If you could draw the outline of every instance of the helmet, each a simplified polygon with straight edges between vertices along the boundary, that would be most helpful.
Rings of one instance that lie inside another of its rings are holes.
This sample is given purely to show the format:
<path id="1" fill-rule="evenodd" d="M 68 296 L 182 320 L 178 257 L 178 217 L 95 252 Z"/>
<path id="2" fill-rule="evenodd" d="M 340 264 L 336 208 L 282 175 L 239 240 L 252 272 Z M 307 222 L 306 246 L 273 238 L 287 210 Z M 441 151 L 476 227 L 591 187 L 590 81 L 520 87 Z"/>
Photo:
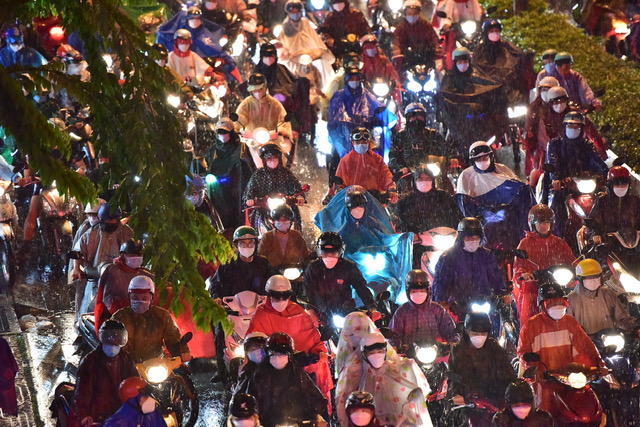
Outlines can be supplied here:
<path id="1" fill-rule="evenodd" d="M 282 154 L 282 150 L 281 150 L 280 146 L 274 143 L 268 143 L 264 145 L 263 145 L 260 150 L 260 158 L 265 159 L 275 156 L 279 158 L 281 158 Z"/>
<path id="2" fill-rule="evenodd" d="M 551 88 L 551 87 L 560 86 L 559 82 L 558 81 L 555 77 L 550 76 L 546 76 L 540 80 L 539 85 L 538 83 L 538 88 L 542 87 L 546 87 Z"/>
<path id="3" fill-rule="evenodd" d="M 545 283 L 540 286 L 537 299 L 538 305 L 542 304 L 545 301 L 554 299 L 565 298 L 566 300 L 563 290 L 560 285 L 554 282 L 549 283 Z"/>
<path id="4" fill-rule="evenodd" d="M 482 32 L 483 34 L 487 34 L 491 29 L 497 29 L 501 31 L 502 31 L 502 25 L 500 21 L 501 20 L 495 19 L 485 21 L 482 25 Z"/>
<path id="5" fill-rule="evenodd" d="M 583 126 L 584 126 L 586 122 L 584 114 L 578 111 L 569 111 L 565 116 L 563 120 L 563 124 L 579 124 Z"/>
<path id="6" fill-rule="evenodd" d="M 405 280 L 406 285 L 408 290 L 415 289 L 429 289 L 430 285 L 429 278 L 426 272 L 420 269 L 415 269 L 407 273 Z"/>
<path id="7" fill-rule="evenodd" d="M 534 395 L 533 390 L 530 384 L 526 381 L 522 379 L 517 379 L 509 384 L 506 390 L 505 395 L 506 404 L 511 405 L 521 403 L 533 404 L 534 400 Z"/>
<path id="8" fill-rule="evenodd" d="M 266 281 L 265 289 L 267 292 L 271 291 L 280 292 L 284 292 L 291 291 L 292 288 L 291 283 L 285 276 L 281 275 L 273 275 Z"/>
<path id="9" fill-rule="evenodd" d="M 353 65 L 351 65 L 345 68 L 345 80 L 349 78 L 348 77 L 355 75 L 362 77 L 361 71 L 360 70 L 357 66 Z"/>
<path id="10" fill-rule="evenodd" d="M 469 153 L 469 160 L 473 160 L 480 157 L 493 154 L 493 151 L 488 143 L 484 141 L 476 141 L 470 146 Z"/>
<path id="11" fill-rule="evenodd" d="M 435 176 L 432 170 L 424 165 L 417 166 L 414 172 L 413 175 L 414 180 L 417 180 L 421 175 L 425 174 L 429 176 L 433 180 L 435 180 Z"/>
<path id="12" fill-rule="evenodd" d="M 266 79 L 264 75 L 260 73 L 254 73 L 249 77 L 247 89 L 248 92 L 252 92 L 261 89 L 266 86 Z"/>
<path id="13" fill-rule="evenodd" d="M 359 67 L 358 66 L 352 63 L 359 63 L 361 59 L 360 60 L 360 55 L 356 52 L 348 52 L 343 56 L 342 60 L 343 66 L 345 70 L 350 66 L 356 66 L 357 69 Z"/>
<path id="14" fill-rule="evenodd" d="M 192 191 L 193 190 L 204 189 L 206 186 L 205 181 L 201 176 L 196 174 L 191 177 L 187 175 L 185 176 L 186 180 L 187 187 L 188 191 L 190 186 Z"/>
<path id="15" fill-rule="evenodd" d="M 230 403 L 229 411 L 231 416 L 242 419 L 249 418 L 257 414 L 258 412 L 258 404 L 256 398 L 250 394 L 244 393 L 236 393 L 233 397 Z"/>
<path id="16" fill-rule="evenodd" d="M 261 57 L 270 56 L 277 56 L 277 51 L 274 45 L 270 43 L 263 43 L 260 47 L 260 55 Z"/>
<path id="17" fill-rule="evenodd" d="M 270 215 L 271 219 L 275 221 L 283 217 L 284 216 L 287 220 L 292 221 L 294 218 L 294 214 L 292 209 L 287 204 L 283 204 L 271 210 Z"/>
<path id="18" fill-rule="evenodd" d="M 84 213 L 87 214 L 91 213 L 92 214 L 97 214 L 101 206 L 107 202 L 104 199 L 98 198 L 96 203 L 94 204 L 88 203 L 85 207 Z"/>
<path id="19" fill-rule="evenodd" d="M 269 355 L 273 353 L 293 354 L 295 348 L 294 341 L 290 335 L 286 333 L 282 332 L 275 332 L 267 338 L 265 347 Z"/>
<path id="20" fill-rule="evenodd" d="M 129 283 L 128 288 L 128 293 L 141 293 L 150 292 L 155 295 L 155 286 L 154 282 L 150 277 L 143 275 L 139 275 L 134 277 L 133 277 Z"/>
<path id="21" fill-rule="evenodd" d="M 363 337 L 360 343 L 360 349 L 363 354 L 369 351 L 382 348 L 386 349 L 387 345 L 387 342 L 385 338 L 382 334 L 378 332 L 374 332 L 366 335 Z"/>
<path id="22" fill-rule="evenodd" d="M 194 19 L 201 19 L 202 17 L 202 13 L 201 9 L 197 6 L 192 6 L 187 9 L 187 20 Z"/>
<path id="23" fill-rule="evenodd" d="M 540 58 L 544 59 L 542 60 L 549 59 L 555 60 L 556 54 L 557 56 L 558 51 L 554 49 L 547 49 L 542 53 L 542 57 Z"/>
<path id="24" fill-rule="evenodd" d="M 64 58 L 68 56 L 69 54 L 75 50 L 71 45 L 67 44 L 61 44 L 56 51 L 56 56 L 60 58 Z"/>
<path id="25" fill-rule="evenodd" d="M 298 8 L 296 9 L 304 10 L 304 5 L 301 0 L 288 0 L 285 5 L 285 10 L 286 12 L 290 12 L 292 10 Z"/>
<path id="26" fill-rule="evenodd" d="M 551 103 L 562 98 L 567 98 L 568 100 L 568 95 L 566 91 L 563 87 L 559 86 L 554 86 L 549 89 L 547 93 L 548 102 Z"/>
<path id="27" fill-rule="evenodd" d="M 471 217 L 467 217 L 462 219 L 459 223 L 457 227 L 457 231 L 464 236 L 468 237 L 473 236 L 478 236 L 482 238 L 484 234 L 482 223 L 477 218 Z"/>
<path id="28" fill-rule="evenodd" d="M 464 323 L 465 330 L 475 332 L 490 332 L 491 328 L 491 321 L 489 316 L 487 313 L 477 312 L 471 312 L 466 315 Z"/>
<path id="29" fill-rule="evenodd" d="M 135 255 L 142 255 L 143 253 L 144 247 L 143 243 L 139 240 L 129 239 L 120 246 L 120 253 Z"/>
<path id="30" fill-rule="evenodd" d="M 378 41 L 377 37 L 373 34 L 367 34 L 360 39 L 360 45 L 362 46 L 366 43 L 378 43 Z"/>
<path id="31" fill-rule="evenodd" d="M 23 35 L 19 27 L 15 27 L 11 27 L 6 30 L 4 35 L 6 39 L 7 43 L 22 43 L 23 41 Z"/>
<path id="32" fill-rule="evenodd" d="M 152 46 L 158 53 L 160 59 L 168 59 L 168 52 L 167 48 L 164 45 L 157 43 Z"/>
<path id="33" fill-rule="evenodd" d="M 120 398 L 122 402 L 125 402 L 132 398 L 134 398 L 141 394 L 146 395 L 151 393 L 149 385 L 145 380 L 139 377 L 131 377 L 121 381 L 118 392 Z"/>
<path id="34" fill-rule="evenodd" d="M 555 219 L 555 215 L 552 209 L 548 206 L 544 204 L 537 204 L 531 208 L 529 212 L 528 217 L 529 224 L 531 231 L 536 231 L 535 224 L 546 221 L 550 221 L 553 226 Z"/>
<path id="35" fill-rule="evenodd" d="M 366 207 L 367 202 L 367 198 L 365 194 L 359 191 L 353 191 L 348 193 L 345 197 L 345 203 L 348 210 L 351 210 L 358 207 Z"/>
<path id="36" fill-rule="evenodd" d="M 178 29 L 174 34 L 173 40 L 180 39 L 185 39 L 190 40 L 192 39 L 192 35 L 191 34 L 188 30 L 184 29 Z"/>
<path id="37" fill-rule="evenodd" d="M 422 103 L 417 102 L 413 102 L 413 103 L 408 104 L 404 112 L 406 118 L 408 119 L 411 115 L 418 114 L 426 114 L 426 110 Z"/>
<path id="38" fill-rule="evenodd" d="M 364 408 L 375 410 L 375 403 L 373 395 L 371 393 L 364 391 L 354 391 L 348 396 L 345 407 L 348 415 L 354 410 Z"/>
<path id="39" fill-rule="evenodd" d="M 98 210 L 98 217 L 100 221 L 103 221 L 115 219 L 121 219 L 122 215 L 122 210 L 118 207 L 113 213 L 110 206 L 108 202 L 101 205 Z"/>
<path id="40" fill-rule="evenodd" d="M 350 138 L 352 141 L 355 140 L 367 139 L 367 141 L 371 139 L 371 133 L 367 128 L 362 126 L 358 126 L 353 129 L 350 133 Z M 368 133 L 368 138 L 366 137 L 367 135 Z"/>
<path id="41" fill-rule="evenodd" d="M 233 235 L 233 242 L 235 243 L 239 240 L 258 240 L 258 234 L 254 228 L 247 226 L 239 226 L 235 231 Z"/>
<path id="42" fill-rule="evenodd" d="M 405 10 L 408 8 L 416 8 L 421 10 L 422 8 L 422 3 L 418 0 L 406 0 L 403 4 L 403 9 Z"/>
<path id="43" fill-rule="evenodd" d="M 328 231 L 330 232 L 325 232 L 320 235 L 316 243 L 317 250 L 319 257 L 324 253 L 333 253 L 338 252 L 341 256 L 344 251 L 344 243 L 340 235 L 336 232 Z"/>
<path id="44" fill-rule="evenodd" d="M 252 332 L 245 337 L 243 342 L 243 346 L 246 352 L 250 345 L 255 344 L 264 347 L 268 338 L 267 335 L 261 332 Z"/>
<path id="45" fill-rule="evenodd" d="M 571 54 L 569 52 L 563 51 L 564 52 L 560 52 L 555 56 L 554 61 L 556 64 L 561 65 L 567 63 L 573 64 L 573 58 Z"/>
<path id="46" fill-rule="evenodd" d="M 222 129 L 227 131 L 230 132 L 234 130 L 234 124 L 233 122 L 230 118 L 226 117 L 222 117 L 217 123 L 215 128 L 217 132 L 218 131 Z"/>
<path id="47" fill-rule="evenodd" d="M 598 261 L 591 259 L 583 259 L 576 267 L 576 277 L 583 277 L 594 276 L 602 274 L 602 269 Z"/>
<path id="48" fill-rule="evenodd" d="M 102 344 L 117 345 L 123 347 L 127 344 L 128 338 L 128 333 L 126 328 L 123 323 L 115 320 L 109 319 L 102 324 L 99 330 L 99 339 Z"/>
<path id="49" fill-rule="evenodd" d="M 471 53 L 468 48 L 462 47 L 458 48 L 456 48 L 452 53 L 452 58 L 454 62 L 458 60 L 469 60 L 471 56 Z"/>
<path id="50" fill-rule="evenodd" d="M 608 177 L 608 183 L 615 185 L 630 184 L 630 171 L 626 168 L 622 166 L 614 166 L 609 170 Z"/>

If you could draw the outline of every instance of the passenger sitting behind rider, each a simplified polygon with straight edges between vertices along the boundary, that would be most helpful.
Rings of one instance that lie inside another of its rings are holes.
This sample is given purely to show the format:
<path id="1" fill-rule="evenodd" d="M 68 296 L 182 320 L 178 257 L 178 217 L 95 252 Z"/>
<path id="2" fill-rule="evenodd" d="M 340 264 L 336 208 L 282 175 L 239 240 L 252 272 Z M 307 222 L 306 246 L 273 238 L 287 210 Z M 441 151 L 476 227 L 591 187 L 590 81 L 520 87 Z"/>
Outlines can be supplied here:
<path id="1" fill-rule="evenodd" d="M 226 427 L 261 427 L 261 426 L 258 414 L 258 403 L 254 396 L 246 393 L 237 393 L 232 399 L 229 405 L 229 415 L 227 419 Z"/>
<path id="2" fill-rule="evenodd" d="M 371 393 L 364 391 L 355 391 L 347 397 L 346 408 L 346 413 L 348 417 L 348 423 L 347 427 L 380 427 L 380 424 L 376 418 L 375 413 L 375 403 L 373 395 Z"/>
<path id="3" fill-rule="evenodd" d="M 536 407 L 534 394 L 531 385 L 522 379 L 518 379 L 509 384 L 505 394 L 506 408 L 495 415 L 492 422 L 492 427 L 551 427 L 555 426 L 554 420 L 550 413 Z"/>
<path id="4" fill-rule="evenodd" d="M 152 395 L 153 390 L 144 379 L 135 377 L 124 380 L 120 385 L 118 395 L 123 403 L 119 410 L 103 424 L 103 427 L 167 427 L 161 411 L 156 401 Z"/>
<path id="5" fill-rule="evenodd" d="M 277 267 L 289 265 L 299 265 L 305 263 L 310 253 L 310 252 L 300 231 L 292 228 L 294 217 L 294 213 L 288 205 L 284 204 L 271 211 L 270 216 L 274 226 L 274 229 L 267 232 L 263 235 L 258 248 L 258 252 L 269 260 L 271 267 Z"/>
<path id="6" fill-rule="evenodd" d="M 141 363 L 152 358 L 165 357 L 165 344 L 172 356 L 180 355 L 183 362 L 188 362 L 191 358 L 188 346 L 180 342 L 181 338 L 180 332 L 169 312 L 165 309 L 151 304 L 155 293 L 155 285 L 152 279 L 146 276 L 135 276 L 129 284 L 129 295 L 131 306 L 120 309 L 114 314 L 112 318 L 123 323 L 128 331 L 129 340 L 125 349 L 133 358 L 136 363 Z"/>

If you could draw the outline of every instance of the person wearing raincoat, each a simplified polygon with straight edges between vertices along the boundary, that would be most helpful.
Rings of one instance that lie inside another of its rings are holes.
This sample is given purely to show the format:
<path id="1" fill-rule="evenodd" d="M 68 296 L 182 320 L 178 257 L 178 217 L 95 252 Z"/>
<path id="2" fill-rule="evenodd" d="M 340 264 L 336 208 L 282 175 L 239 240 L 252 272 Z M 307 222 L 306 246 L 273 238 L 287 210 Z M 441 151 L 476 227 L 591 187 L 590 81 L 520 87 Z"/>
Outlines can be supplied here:
<path id="1" fill-rule="evenodd" d="M 15 384 L 14 380 L 19 368 L 11 350 L 9 343 L 2 337 L 0 337 L 0 409 L 5 414 L 14 416 L 18 416 L 18 405 Z"/>
<path id="2" fill-rule="evenodd" d="M 397 358 L 389 358 L 387 351 L 388 345 L 383 335 L 379 333 L 372 333 L 363 337 L 360 344 L 360 360 L 347 364 L 339 376 L 336 394 L 336 402 L 340 424 L 344 426 L 348 425 L 348 419 L 345 409 L 348 396 L 355 391 L 366 391 L 372 394 L 375 400 L 376 416 L 381 425 L 392 425 L 399 427 L 419 426 L 424 427 L 433 426 L 426 404 L 426 398 L 430 391 L 429 385 L 424 375 L 413 359 Z"/>
<path id="3" fill-rule="evenodd" d="M 335 362 L 335 375 L 339 376 L 345 366 L 361 362 L 360 345 L 362 338 L 373 333 L 378 333 L 379 329 L 375 325 L 371 318 L 364 313 L 359 311 L 355 311 L 347 315 L 344 320 L 344 325 L 339 337 Z M 398 358 L 397 354 L 392 346 L 387 346 L 387 354 L 389 360 Z"/>

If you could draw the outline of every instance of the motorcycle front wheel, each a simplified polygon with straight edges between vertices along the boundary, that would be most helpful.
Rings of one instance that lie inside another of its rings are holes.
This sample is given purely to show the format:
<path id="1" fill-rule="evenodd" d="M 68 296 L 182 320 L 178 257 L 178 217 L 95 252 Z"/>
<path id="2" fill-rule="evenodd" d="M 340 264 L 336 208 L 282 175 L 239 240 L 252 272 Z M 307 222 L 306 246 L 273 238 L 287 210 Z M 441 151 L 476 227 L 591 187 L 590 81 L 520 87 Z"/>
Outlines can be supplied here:
<path id="1" fill-rule="evenodd" d="M 179 425 L 183 427 L 193 427 L 196 423 L 199 413 L 199 400 L 194 386 L 190 378 L 183 376 L 179 376 L 173 385 L 172 396 L 172 405 L 177 417 Z"/>
<path id="2" fill-rule="evenodd" d="M 0 243 L 0 292 L 9 291 L 13 286 L 15 279 L 15 260 L 10 240 L 2 240 Z"/>

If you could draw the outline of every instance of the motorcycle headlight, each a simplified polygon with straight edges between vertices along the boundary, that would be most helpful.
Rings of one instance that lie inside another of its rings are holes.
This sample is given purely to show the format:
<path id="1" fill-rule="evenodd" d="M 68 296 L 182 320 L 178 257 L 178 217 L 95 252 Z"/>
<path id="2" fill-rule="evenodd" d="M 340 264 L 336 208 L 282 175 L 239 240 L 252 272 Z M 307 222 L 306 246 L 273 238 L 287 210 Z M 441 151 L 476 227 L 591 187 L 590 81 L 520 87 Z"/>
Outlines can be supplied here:
<path id="1" fill-rule="evenodd" d="M 400 11 L 402 7 L 403 3 L 403 1 L 401 0 L 389 0 L 388 3 L 389 9 L 394 13 L 396 13 Z"/>
<path id="2" fill-rule="evenodd" d="M 105 54 L 101 56 L 106 65 L 107 69 L 111 69 L 113 64 L 113 59 L 110 54 Z"/>
<path id="3" fill-rule="evenodd" d="M 431 346 L 427 347 L 421 347 L 416 350 L 416 359 L 420 362 L 424 364 L 431 364 L 436 360 L 438 352 L 435 346 Z"/>
<path id="4" fill-rule="evenodd" d="M 270 140 L 270 135 L 268 130 L 264 128 L 259 128 L 253 131 L 254 140 L 260 144 L 265 144 L 269 142 Z"/>
<path id="5" fill-rule="evenodd" d="M 565 288 L 573 279 L 573 275 L 572 271 L 566 268 L 559 268 L 554 271 L 552 275 L 557 284 Z"/>
<path id="6" fill-rule="evenodd" d="M 580 389 L 585 387 L 587 383 L 587 379 L 585 375 L 583 373 L 579 372 L 573 372 L 568 375 L 567 380 L 570 386 L 577 389 Z"/>
<path id="7" fill-rule="evenodd" d="M 387 263 L 386 259 L 382 253 L 379 253 L 374 256 L 370 254 L 366 254 L 363 260 L 363 264 L 366 270 L 367 275 L 374 275 L 385 270 Z"/>
<path id="8" fill-rule="evenodd" d="M 519 105 L 513 108 L 509 107 L 508 110 L 508 117 L 511 118 L 516 118 L 524 116 L 527 114 L 527 107 L 524 105 Z"/>
<path id="9" fill-rule="evenodd" d="M 436 79 L 432 78 L 430 78 L 424 85 L 423 87 L 424 91 L 429 92 L 434 92 L 437 88 L 437 83 Z"/>
<path id="10" fill-rule="evenodd" d="M 269 209 L 269 211 L 271 211 L 278 207 L 283 205 L 286 204 L 286 200 L 283 198 L 268 198 L 267 201 L 267 205 Z"/>
<path id="11" fill-rule="evenodd" d="M 477 24 L 476 22 L 472 20 L 467 20 L 469 21 L 464 21 L 461 25 L 462 32 L 467 36 L 471 36 L 472 35 L 476 32 L 477 28 Z"/>
<path id="12" fill-rule="evenodd" d="M 432 163 L 430 163 L 425 166 L 433 173 L 433 175 L 436 177 L 440 175 L 441 171 L 441 170 L 438 164 Z"/>
<path id="13" fill-rule="evenodd" d="M 216 89 L 217 96 L 220 98 L 223 98 L 227 93 L 227 86 L 223 84 L 223 85 L 218 86 Z"/>
<path id="14" fill-rule="evenodd" d="M 491 305 L 488 301 L 483 303 L 472 303 L 471 306 L 471 311 L 475 313 L 482 313 L 489 314 L 491 309 Z"/>
<path id="15" fill-rule="evenodd" d="M 276 25 L 273 29 L 273 33 L 276 39 L 277 38 L 278 38 L 282 31 L 282 25 L 278 24 L 280 25 Z"/>
<path id="16" fill-rule="evenodd" d="M 232 46 L 232 56 L 237 57 L 239 57 L 242 53 L 244 49 L 244 45 L 245 39 L 244 34 L 240 33 L 236 38 Z"/>
<path id="17" fill-rule="evenodd" d="M 615 335 L 608 335 L 603 338 L 603 343 L 605 347 L 614 346 L 615 346 L 615 352 L 619 352 L 620 351 L 624 348 L 625 344 L 625 340 L 622 334 L 619 334 Z"/>
<path id="18" fill-rule="evenodd" d="M 244 358 L 245 357 L 245 353 L 244 348 L 242 345 L 238 345 L 233 351 L 234 357 Z"/>
<path id="19" fill-rule="evenodd" d="M 578 189 L 581 193 L 586 194 L 594 192 L 596 188 L 596 180 L 592 179 L 584 179 L 580 180 L 576 180 L 576 184 Z"/>
<path id="20" fill-rule="evenodd" d="M 228 37 L 225 35 L 220 38 L 219 43 L 220 47 L 223 47 L 227 45 L 229 40 L 228 41 Z"/>
<path id="21" fill-rule="evenodd" d="M 332 321 L 335 328 L 341 329 L 344 327 L 345 319 L 344 317 L 336 314 L 335 313 L 332 317 Z"/>
<path id="22" fill-rule="evenodd" d="M 636 278 L 625 272 L 620 273 L 620 281 L 624 288 L 626 292 L 631 293 L 640 293 L 640 282 Z"/>
<path id="23" fill-rule="evenodd" d="M 203 113 L 209 117 L 214 119 L 217 118 L 218 114 L 217 115 L 217 110 L 214 106 L 206 105 L 198 105 L 198 109 Z"/>
<path id="24" fill-rule="evenodd" d="M 435 249 L 439 251 L 445 251 L 449 249 L 454 245 L 456 237 L 453 235 L 436 235 L 438 234 L 432 236 L 434 244 Z"/>
<path id="25" fill-rule="evenodd" d="M 0 186 L 0 197 L 1 197 L 5 194 L 5 190 L 4 188 Z"/>
<path id="26" fill-rule="evenodd" d="M 167 98 L 167 100 L 168 104 L 175 108 L 177 108 L 180 104 L 180 97 L 175 95 L 169 95 Z"/>
<path id="27" fill-rule="evenodd" d="M 321 10 L 325 8 L 325 0 L 311 0 L 311 4 L 314 9 L 317 10 Z"/>
<path id="28" fill-rule="evenodd" d="M 205 177 L 205 183 L 208 184 L 213 184 L 217 182 L 217 178 L 215 175 L 211 174 L 207 174 Z"/>
<path id="29" fill-rule="evenodd" d="M 155 365 L 157 366 L 152 366 L 147 369 L 146 374 L 148 381 L 154 383 L 160 383 L 166 380 L 169 376 L 169 372 L 166 366 L 162 365 Z"/>
<path id="30" fill-rule="evenodd" d="M 387 84 L 383 83 L 377 83 L 373 84 L 372 89 L 373 93 L 378 97 L 385 97 L 389 94 L 390 90 L 389 86 Z"/>
<path id="31" fill-rule="evenodd" d="M 293 267 L 291 268 L 287 268 L 283 271 L 283 275 L 288 279 L 291 281 L 298 279 L 301 275 L 301 270 L 298 268 Z"/>
<path id="32" fill-rule="evenodd" d="M 195 129 L 196 125 L 195 121 L 194 120 L 190 120 L 187 125 L 187 133 L 190 133 Z"/>
<path id="33" fill-rule="evenodd" d="M 413 80 L 410 80 L 407 85 L 407 89 L 412 92 L 417 93 L 421 91 L 422 90 L 422 86 L 417 82 Z"/>

